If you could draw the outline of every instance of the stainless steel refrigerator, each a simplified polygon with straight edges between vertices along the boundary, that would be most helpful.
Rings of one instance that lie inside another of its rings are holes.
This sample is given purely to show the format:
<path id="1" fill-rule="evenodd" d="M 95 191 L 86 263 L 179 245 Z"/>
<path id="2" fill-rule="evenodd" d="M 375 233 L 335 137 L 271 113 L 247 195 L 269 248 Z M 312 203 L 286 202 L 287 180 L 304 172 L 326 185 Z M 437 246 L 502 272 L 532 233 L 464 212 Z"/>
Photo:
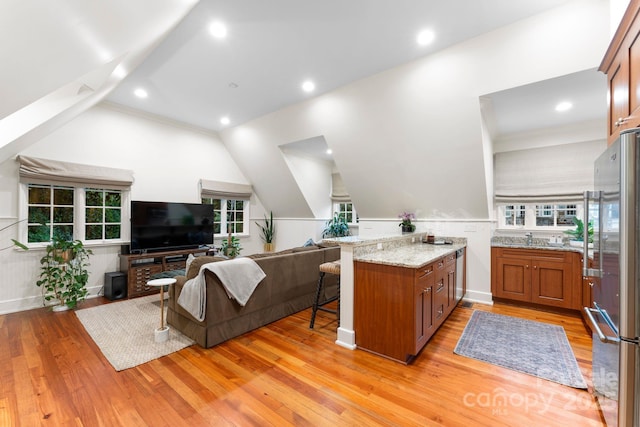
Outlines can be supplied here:
<path id="1" fill-rule="evenodd" d="M 640 228 L 640 128 L 622 132 L 620 137 L 595 162 L 595 191 L 585 193 L 585 224 L 592 220 L 594 227 L 593 258 L 589 266 L 585 257 L 584 273 L 592 287 L 592 306 L 584 308 L 593 329 L 593 375 L 594 391 L 608 426 L 631 427 L 640 427 L 640 348 L 639 344 L 640 328 L 640 288 L 639 284 Z M 587 227 L 585 227 L 584 249 L 586 254 L 588 249 Z"/>

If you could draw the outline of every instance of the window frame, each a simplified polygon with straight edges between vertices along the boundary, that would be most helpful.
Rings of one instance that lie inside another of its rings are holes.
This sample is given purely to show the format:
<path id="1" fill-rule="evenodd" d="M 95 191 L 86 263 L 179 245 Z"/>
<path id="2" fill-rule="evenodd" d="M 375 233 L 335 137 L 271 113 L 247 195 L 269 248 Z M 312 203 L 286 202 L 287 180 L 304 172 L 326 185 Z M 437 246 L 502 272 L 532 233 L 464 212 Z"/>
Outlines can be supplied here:
<path id="1" fill-rule="evenodd" d="M 351 205 L 351 211 L 350 209 L 352 221 L 347 221 L 347 223 L 350 227 L 354 226 L 358 226 L 359 222 L 359 218 L 356 210 L 354 205 L 352 201 L 337 201 L 333 203 L 333 213 L 337 213 L 340 215 L 349 211 L 345 210 L 341 210 L 341 205 Z"/>
<path id="2" fill-rule="evenodd" d="M 243 218 L 242 222 L 243 226 L 243 231 L 239 233 L 235 232 L 231 232 L 232 236 L 241 237 L 245 237 L 250 236 L 250 200 L 246 199 L 227 199 L 220 197 L 211 197 L 201 196 L 201 204 L 209 204 L 213 205 L 213 200 L 220 200 L 221 212 L 220 219 L 221 217 L 220 226 L 220 233 L 215 233 L 215 218 L 214 221 L 214 241 L 216 236 L 228 236 L 227 227 L 227 205 L 228 201 L 232 200 L 236 202 L 243 202 L 243 209 L 242 207 Z M 211 203 L 206 202 L 205 200 L 211 201 Z"/>
<path id="3" fill-rule="evenodd" d="M 73 207 L 74 211 L 73 220 L 73 232 L 74 240 L 79 240 L 86 246 L 122 245 L 130 241 L 130 228 L 127 224 L 127 219 L 130 218 L 130 210 L 131 192 L 130 188 L 123 188 L 103 187 L 93 184 L 55 183 L 45 183 L 41 181 L 27 181 L 19 183 L 19 218 L 28 218 L 29 194 L 29 185 L 54 187 L 73 188 L 74 192 L 74 198 Z M 121 193 L 121 215 L 120 222 L 121 232 L 119 239 L 98 239 L 86 240 L 86 190 L 117 191 Z M 28 242 L 28 225 L 26 220 L 19 225 L 19 235 L 22 242 L 26 242 L 26 246 L 31 249 L 44 248 L 51 242 L 51 240 L 44 242 Z"/>
<path id="4" fill-rule="evenodd" d="M 574 228 L 574 224 L 566 225 L 557 225 L 557 214 L 559 206 L 564 206 L 566 211 L 566 205 L 576 205 L 576 217 L 582 218 L 584 209 L 583 203 L 575 201 L 546 201 L 544 202 L 501 202 L 496 204 L 498 230 L 512 230 L 535 231 L 539 231 L 560 232 Z M 510 225 L 506 224 L 506 206 L 525 206 L 525 218 L 524 225 Z M 537 211 L 536 206 L 551 206 L 551 216 L 554 220 L 554 225 L 536 225 Z"/>

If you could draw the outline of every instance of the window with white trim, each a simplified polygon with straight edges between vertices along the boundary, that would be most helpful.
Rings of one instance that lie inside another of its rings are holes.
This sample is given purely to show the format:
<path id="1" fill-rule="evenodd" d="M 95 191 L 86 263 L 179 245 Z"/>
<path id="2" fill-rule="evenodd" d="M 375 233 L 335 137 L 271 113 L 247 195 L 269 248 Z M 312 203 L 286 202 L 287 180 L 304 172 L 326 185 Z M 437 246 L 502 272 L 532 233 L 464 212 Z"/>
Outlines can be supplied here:
<path id="1" fill-rule="evenodd" d="M 354 225 L 360 222 L 352 202 L 339 202 L 334 204 L 334 212 L 345 218 L 347 223 L 351 225 Z"/>
<path id="2" fill-rule="evenodd" d="M 35 184 L 25 183 L 27 213 L 26 240 L 29 244 L 46 243 L 51 241 L 54 237 L 67 240 L 80 240 L 86 243 L 100 243 L 119 242 L 127 238 L 128 233 L 123 228 L 122 219 L 130 191 L 95 188 L 86 188 L 82 186 Z"/>
<path id="3" fill-rule="evenodd" d="M 539 204 L 535 203 L 513 204 L 498 204 L 499 228 L 509 229 L 554 230 L 558 230 L 562 231 L 574 227 L 573 217 L 582 216 L 582 204 L 558 202 L 558 203 Z"/>
<path id="4" fill-rule="evenodd" d="M 249 218 L 249 200 L 241 200 L 214 198 L 202 197 L 202 204 L 213 204 L 214 212 L 214 234 L 227 234 L 230 232 L 233 234 L 248 234 L 249 226 L 248 222 Z"/>

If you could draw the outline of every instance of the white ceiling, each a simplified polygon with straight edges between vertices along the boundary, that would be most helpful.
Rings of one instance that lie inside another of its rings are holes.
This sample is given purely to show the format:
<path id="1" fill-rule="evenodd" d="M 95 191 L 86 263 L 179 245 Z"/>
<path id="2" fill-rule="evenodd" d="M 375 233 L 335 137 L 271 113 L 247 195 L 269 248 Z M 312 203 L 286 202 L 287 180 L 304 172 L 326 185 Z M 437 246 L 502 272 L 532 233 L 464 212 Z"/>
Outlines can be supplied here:
<path id="1" fill-rule="evenodd" d="M 551 128 L 556 128 L 572 124 L 595 120 L 605 121 L 607 116 L 607 80 L 604 74 L 595 70 L 587 70 L 490 94 L 483 97 L 491 100 L 490 105 L 494 128 L 492 133 L 495 139 L 509 135 Z M 574 106 L 567 111 L 559 112 L 554 109 L 561 102 L 569 102 Z M 603 124 L 603 134 L 606 129 Z"/>
<path id="2" fill-rule="evenodd" d="M 186 17 L 146 59 L 108 97 L 109 101 L 215 131 L 221 130 L 220 117 L 228 116 L 234 126 L 357 80 L 418 58 L 521 19 L 564 4 L 568 0 L 386 0 L 327 0 L 321 1 L 279 0 L 201 0 Z M 560 120 L 533 109 L 555 103 L 556 97 L 545 99 L 543 90 L 539 87 L 516 92 L 516 99 L 527 96 L 526 109 L 519 116 L 514 113 L 513 100 L 508 93 L 492 94 L 496 113 L 496 122 L 503 132 L 514 132 L 520 126 L 537 126 L 547 120 Z M 229 36 L 223 40 L 214 39 L 207 29 L 213 20 L 225 21 Z M 437 35 L 431 46 L 418 46 L 415 40 L 418 31 L 430 27 Z M 307 78 L 316 82 L 316 91 L 311 94 L 304 93 L 299 86 Z M 145 100 L 134 97 L 133 91 L 139 87 L 146 89 L 149 95 Z M 595 82 L 586 77 L 579 81 L 580 93 Z M 567 90 L 571 85 L 568 77 L 559 87 Z M 551 90 L 558 93 L 558 86 L 552 86 Z"/>

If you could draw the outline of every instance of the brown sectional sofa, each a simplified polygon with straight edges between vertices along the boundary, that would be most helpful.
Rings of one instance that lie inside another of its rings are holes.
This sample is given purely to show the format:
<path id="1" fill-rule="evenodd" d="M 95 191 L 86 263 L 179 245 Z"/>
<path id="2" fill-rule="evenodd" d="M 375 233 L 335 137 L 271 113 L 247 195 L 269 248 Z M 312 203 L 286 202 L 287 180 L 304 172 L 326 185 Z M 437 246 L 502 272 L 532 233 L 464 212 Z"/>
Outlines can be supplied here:
<path id="1" fill-rule="evenodd" d="M 272 254 L 259 254 L 251 256 L 264 272 L 266 276 L 258 286 L 244 307 L 228 297 L 217 276 L 209 271 L 205 272 L 206 288 L 206 312 L 204 322 L 199 322 L 194 318 L 177 303 L 178 298 L 186 280 L 196 276 L 201 266 L 208 262 L 224 262 L 220 258 L 205 256 L 197 257 L 192 263 L 186 276 L 178 276 L 176 284 L 170 287 L 167 320 L 168 324 L 194 340 L 203 347 L 207 348 L 312 306 L 314 300 L 319 273 L 318 266 L 323 263 L 340 259 L 340 248 L 336 246 L 330 247 L 311 246 L 290 249 Z M 327 274 L 325 280 L 326 298 L 334 295 L 336 291 L 337 278 Z"/>

